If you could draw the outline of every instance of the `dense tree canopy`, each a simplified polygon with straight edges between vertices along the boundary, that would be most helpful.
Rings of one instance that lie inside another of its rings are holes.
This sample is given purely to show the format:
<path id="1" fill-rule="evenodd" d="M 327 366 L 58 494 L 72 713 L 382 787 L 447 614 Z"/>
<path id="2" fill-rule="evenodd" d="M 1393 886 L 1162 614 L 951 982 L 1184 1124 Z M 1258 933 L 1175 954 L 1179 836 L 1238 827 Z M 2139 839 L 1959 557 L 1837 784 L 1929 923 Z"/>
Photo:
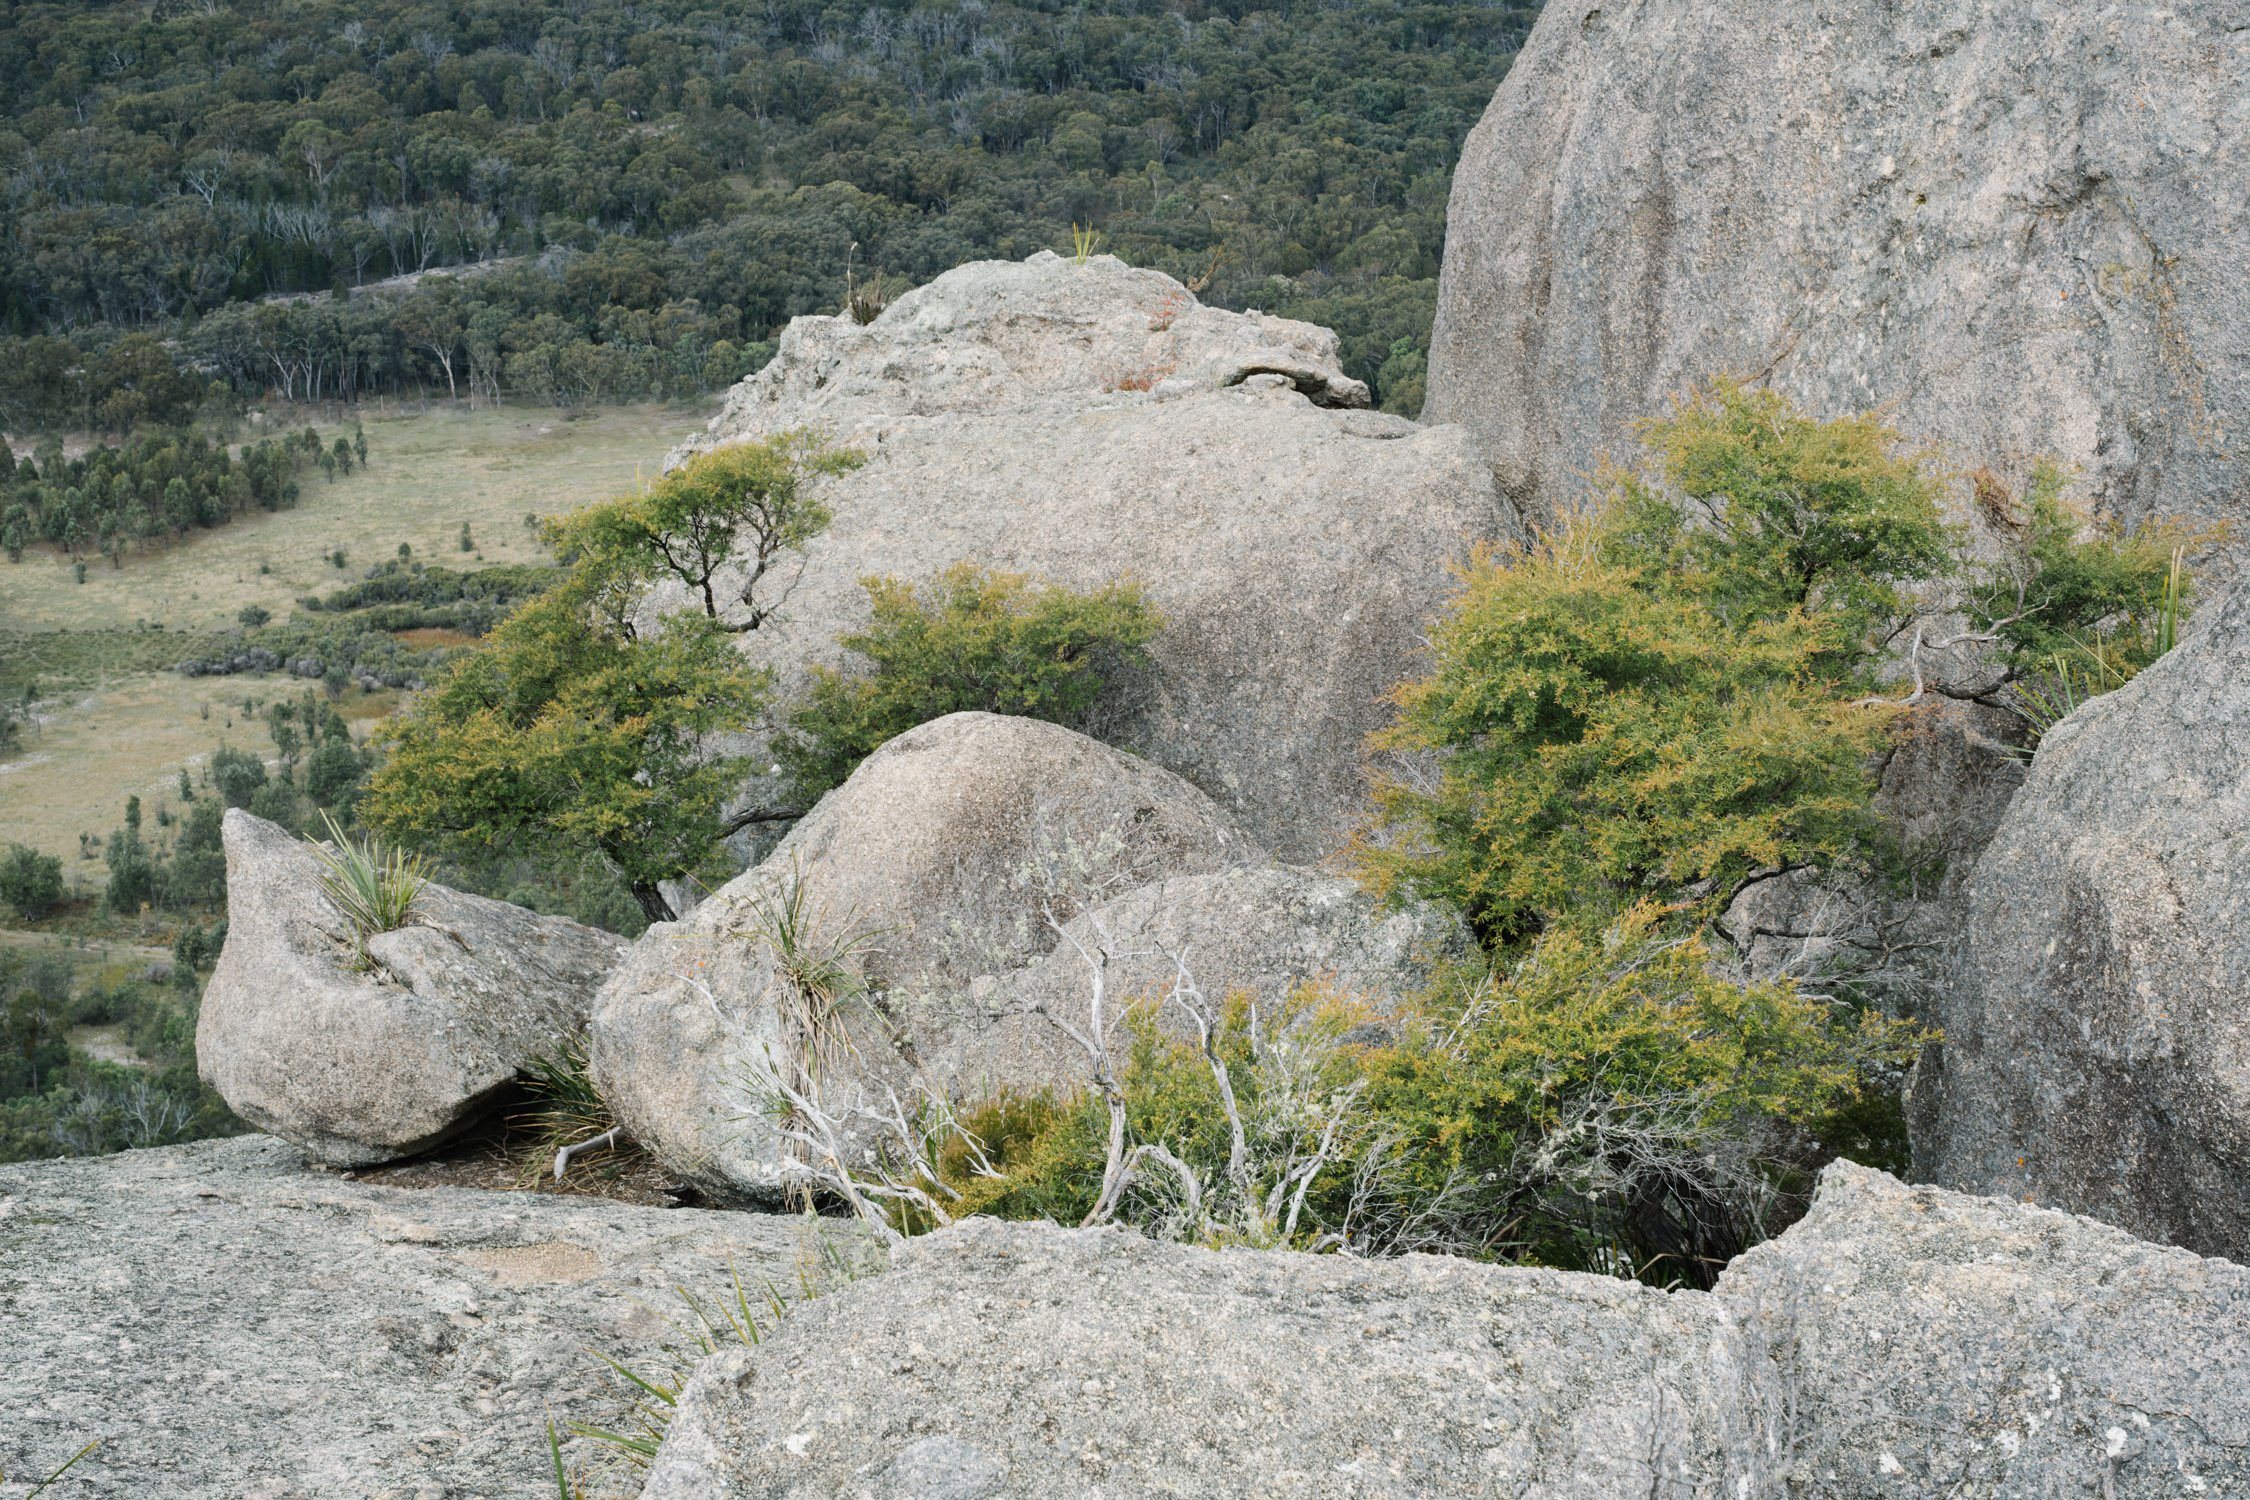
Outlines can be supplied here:
<path id="1" fill-rule="evenodd" d="M 849 263 L 896 286 L 981 255 L 1023 256 L 1090 222 L 1128 259 L 1208 281 L 1214 301 L 1318 316 L 1344 333 L 1347 362 L 1396 406 L 1417 406 L 1451 162 L 1536 13 L 1536 5 L 1385 0 L 1344 8 L 1287 0 L 887 0 L 842 9 L 802 0 L 590 0 L 567 8 L 507 0 L 189 4 L 11 4 L 0 27 L 0 332 L 19 339 L 0 366 L 0 420 L 50 423 L 101 411 L 151 347 L 109 354 L 125 333 L 155 335 L 200 373 L 302 400 L 412 387 L 462 393 L 508 388 L 557 402 L 703 389 L 737 378 L 788 316 L 838 306 Z M 338 296 L 390 278 L 464 268 L 393 296 Z"/>

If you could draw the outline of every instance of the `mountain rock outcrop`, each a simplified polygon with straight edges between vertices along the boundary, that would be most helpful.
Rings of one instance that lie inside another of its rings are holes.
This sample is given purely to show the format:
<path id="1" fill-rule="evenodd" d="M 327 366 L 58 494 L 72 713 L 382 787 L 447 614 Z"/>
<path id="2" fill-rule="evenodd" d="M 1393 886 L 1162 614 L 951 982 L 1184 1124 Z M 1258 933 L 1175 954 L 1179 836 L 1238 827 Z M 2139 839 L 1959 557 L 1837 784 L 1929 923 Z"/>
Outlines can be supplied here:
<path id="1" fill-rule="evenodd" d="M 2091 700 L 2050 732 L 1971 878 L 1965 966 L 1936 1017 L 1945 1039 L 1921 1070 L 1934 1123 L 1917 1145 L 1918 1167 L 1948 1186 L 2023 1197 L 2108 1220 L 2142 1236 L 2250 1262 L 2250 590 L 2215 605 L 2184 642 L 2121 689 Z"/>
<path id="2" fill-rule="evenodd" d="M 1780 1237 L 1743 1254 L 1722 1273 L 1715 1293 L 1771 1357 L 1791 1400 L 1786 1440 L 1792 1493 L 1844 1500 L 1905 1495 L 2158 1496 L 2229 1493 L 2250 1482 L 2250 1268 L 2148 1243 L 2087 1219 L 2005 1201 L 1906 1186 L 1882 1173 L 1840 1162 L 1825 1171 L 1809 1215 Z"/>
<path id="3" fill-rule="evenodd" d="M 101 1444 L 48 1493 L 176 1500 L 375 1500 L 379 1497 L 552 1495 L 547 1421 L 614 1422 L 626 1402 L 591 1347 L 647 1369 L 676 1338 L 677 1288 L 721 1300 L 738 1272 L 746 1285 L 794 1289 L 824 1254 L 803 1220 L 453 1188 L 391 1189 L 302 1168 L 300 1153 L 272 1138 L 247 1137 L 111 1155 L 0 1167 L 0 1469 L 13 1481 L 44 1476 L 91 1439 Z M 839 1249 L 857 1238 L 831 1224 Z"/>
<path id="4" fill-rule="evenodd" d="M 2077 471 L 2083 493 L 2117 517 L 2242 515 L 2250 403 L 2250 36 L 2236 5 L 2054 0 L 1843 0 L 1814 10 L 1783 0 L 1573 0 L 1549 5 L 1465 149 L 1454 178 L 1424 420 L 1465 424 L 1489 444 L 1502 486 L 1532 512 L 1553 513 L 1605 450 L 1628 457 L 1631 426 L 1689 383 L 1720 371 L 1765 380 L 1823 416 L 1883 406 L 1913 439 L 1940 443 L 1953 463 L 2019 478 L 2042 453 Z"/>
<path id="5" fill-rule="evenodd" d="M 895 1251 L 890 1271 L 799 1308 L 759 1350 L 707 1360 L 691 1382 L 643 1492 L 644 1500 L 739 1500 L 782 1493 L 993 1500 L 1004 1497 L 1351 1495 L 1357 1497 L 1767 1495 L 1783 1407 L 1772 1370 L 1715 1298 L 1657 1291 L 1621 1280 L 1418 1256 L 1383 1262 L 1257 1250 L 1212 1251 L 1157 1244 L 1130 1232 L 974 1221 Z"/>
<path id="6" fill-rule="evenodd" d="M 634 945 L 594 1005 L 588 1053 L 593 1077 L 628 1132 L 674 1169 L 720 1192 L 773 1192 L 794 1175 L 744 1082 L 744 1063 L 758 1048 L 789 1055 L 807 1044 L 787 1016 L 790 977 L 775 961 L 785 945 L 816 961 L 830 957 L 884 998 L 837 1008 L 833 1089 L 905 1078 L 916 1046 L 949 1032 L 951 1011 L 933 1017 L 918 1001 L 925 992 L 1016 968 L 1053 945 L 1043 906 L 1066 918 L 1108 891 L 1263 857 L 1215 803 L 1177 776 L 1072 731 L 1043 722 L 985 714 L 951 714 L 886 743 L 810 812 L 767 859 L 714 894 L 681 922 L 656 924 Z M 788 935 L 778 929 L 790 910 L 799 915 Z"/>
<path id="7" fill-rule="evenodd" d="M 1337 365 L 1334 336 L 1307 323 L 1206 309 L 1177 281 L 1100 256 L 1080 265 L 1045 252 L 1025 262 L 967 264 L 900 298 L 866 326 L 844 318 L 797 318 L 784 333 L 774 362 L 738 387 L 698 447 L 814 426 L 870 455 L 867 465 L 822 487 L 835 517 L 788 579 L 780 616 L 741 638 L 745 652 L 777 669 L 785 695 L 810 663 L 846 660 L 835 640 L 869 619 L 861 578 L 883 574 L 918 583 L 963 560 L 1087 589 L 1133 574 L 1168 618 L 1147 671 L 1116 684 L 1096 733 L 1194 782 L 1280 857 L 1307 862 L 1334 851 L 1365 807 L 1362 742 L 1384 719 L 1380 695 L 1411 669 L 1425 623 L 1448 594 L 1447 564 L 1476 542 L 1516 536 L 1520 523 L 1466 434 L 1353 408 L 1366 394 Z"/>
<path id="8" fill-rule="evenodd" d="M 471 1122 L 536 1057 L 582 1029 L 594 997 L 626 949 L 622 938 L 429 883 L 405 926 L 367 939 L 368 969 L 355 969 L 351 926 L 320 889 L 321 867 L 311 847 L 278 826 L 235 808 L 224 817 L 230 919 L 226 941 L 203 996 L 197 1035 L 198 1071 L 239 1117 L 332 1165 L 365 1165 L 410 1155 L 439 1143 Z"/>

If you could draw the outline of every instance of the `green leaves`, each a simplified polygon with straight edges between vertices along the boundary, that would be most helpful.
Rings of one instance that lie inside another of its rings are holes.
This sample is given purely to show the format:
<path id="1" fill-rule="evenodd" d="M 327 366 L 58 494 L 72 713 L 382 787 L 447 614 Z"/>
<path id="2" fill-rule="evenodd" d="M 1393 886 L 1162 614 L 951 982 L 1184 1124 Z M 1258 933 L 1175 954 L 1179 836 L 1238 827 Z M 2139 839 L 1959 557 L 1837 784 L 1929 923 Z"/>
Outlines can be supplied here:
<path id="1" fill-rule="evenodd" d="M 1717 904 L 1754 871 L 1800 862 L 1849 859 L 1878 837 L 1866 764 L 1890 717 L 1881 710 L 1848 707 L 1831 624 L 1794 607 L 1776 617 L 1735 623 L 1666 568 L 1620 562 L 1617 511 L 1577 518 L 1528 549 L 1477 553 L 1464 570 L 1456 610 L 1433 633 L 1434 672 L 1397 690 L 1399 723 L 1376 738 L 1379 750 L 1444 755 L 1435 778 L 1381 780 L 1376 798 L 1393 838 L 1363 846 L 1363 868 L 1378 887 L 1443 898 L 1466 910 L 1488 937 L 1510 944 L 1561 911 L 1615 911 L 1642 897 Z"/>
<path id="2" fill-rule="evenodd" d="M 522 605 L 407 713 L 384 727 L 389 759 L 372 777 L 359 815 L 371 826 L 472 852 L 491 852 L 523 840 L 565 852 L 597 851 L 626 878 L 653 921 L 672 916 L 658 886 L 710 868 L 724 832 L 717 811 L 743 780 L 746 758 L 714 749 L 715 737 L 755 725 L 770 699 L 770 674 L 743 661 L 729 637 L 763 617 L 745 585 L 748 625 L 725 623 L 711 580 L 735 548 L 747 549 L 755 578 L 780 550 L 800 546 L 825 525 L 828 513 L 802 488 L 807 477 L 853 468 L 859 459 L 802 433 L 708 452 L 644 492 L 584 510 L 551 528 L 550 537 L 571 563 L 564 581 Z M 700 607 L 672 614 L 644 632 L 634 618 L 648 583 L 666 575 L 691 586 Z"/>
<path id="3" fill-rule="evenodd" d="M 799 796 L 809 800 L 844 780 L 861 760 L 892 737 L 953 711 L 982 711 L 1038 718 L 1068 725 L 1083 724 L 1099 700 L 1109 672 L 1140 663 L 1163 618 L 1134 582 L 1118 582 L 1088 594 L 1034 581 L 1029 575 L 986 571 L 963 562 L 918 589 L 891 577 L 863 579 L 874 615 L 868 630 L 841 638 L 840 644 L 868 659 L 872 669 L 858 674 L 816 668 L 807 700 L 789 716 L 793 734 L 778 743 L 778 754 Z"/>

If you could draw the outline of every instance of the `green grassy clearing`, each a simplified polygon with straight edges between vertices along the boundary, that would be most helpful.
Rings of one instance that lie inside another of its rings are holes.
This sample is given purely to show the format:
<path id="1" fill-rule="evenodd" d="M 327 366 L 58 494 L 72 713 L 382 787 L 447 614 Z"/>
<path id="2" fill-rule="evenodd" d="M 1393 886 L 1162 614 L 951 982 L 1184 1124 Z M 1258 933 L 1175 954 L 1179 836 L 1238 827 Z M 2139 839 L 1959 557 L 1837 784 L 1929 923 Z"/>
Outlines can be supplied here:
<path id="1" fill-rule="evenodd" d="M 176 806 L 179 770 L 196 770 L 221 741 L 266 753 L 272 749 L 262 724 L 245 718 L 242 700 L 296 696 L 307 684 L 285 677 L 184 678 L 172 670 L 182 659 L 213 652 L 243 606 L 258 603 L 285 620 L 299 597 L 350 583 L 405 542 L 425 561 L 454 568 L 539 560 L 543 553 L 523 516 L 565 511 L 616 493 L 659 468 L 666 451 L 700 426 L 707 412 L 650 404 L 571 414 L 518 408 L 364 414 L 372 465 L 332 484 L 308 470 L 296 509 L 241 518 L 165 550 L 128 556 L 121 570 L 97 562 L 80 586 L 67 565 L 41 550 L 14 567 L 0 561 L 0 690 L 38 682 L 41 720 L 12 761 L 0 765 L 0 843 L 15 841 L 64 857 L 66 876 L 99 883 L 102 863 L 79 860 L 80 833 L 101 837 L 120 823 L 126 796 L 141 795 L 153 835 L 158 806 Z M 396 694 L 348 691 L 338 707 L 359 729 L 396 706 Z M 469 522 L 477 551 L 457 550 L 462 521 Z M 350 566 L 338 571 L 325 556 L 340 546 Z"/>
<path id="2" fill-rule="evenodd" d="M 293 510 L 247 515 L 163 549 L 128 554 L 118 569 L 95 557 L 78 585 L 68 559 L 42 547 L 17 565 L 0 564 L 0 629 L 11 631 L 103 630 L 159 623 L 172 630 L 203 631 L 234 626 L 237 610 L 255 603 L 284 619 L 297 598 L 351 582 L 406 542 L 423 561 L 454 567 L 538 560 L 543 553 L 523 517 L 565 511 L 621 491 L 641 472 L 653 476 L 668 449 L 700 426 L 708 411 L 665 405 L 644 405 L 568 413 L 542 408 L 404 410 L 363 414 L 371 464 L 331 483 L 313 468 L 298 476 L 303 495 Z M 470 524 L 476 553 L 457 550 L 462 522 Z M 348 561 L 341 571 L 327 559 L 340 548 Z"/>

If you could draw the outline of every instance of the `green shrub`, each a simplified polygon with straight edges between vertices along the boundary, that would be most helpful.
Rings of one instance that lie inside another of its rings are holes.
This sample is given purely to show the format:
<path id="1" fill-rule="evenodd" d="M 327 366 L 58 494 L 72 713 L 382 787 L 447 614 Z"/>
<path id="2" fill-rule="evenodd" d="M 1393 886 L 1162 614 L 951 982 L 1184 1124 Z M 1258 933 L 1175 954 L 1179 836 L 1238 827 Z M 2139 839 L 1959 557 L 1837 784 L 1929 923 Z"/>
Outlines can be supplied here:
<path id="1" fill-rule="evenodd" d="M 1513 963 L 1457 971 L 1414 1004 L 1404 1041 L 1370 1058 L 1370 1107 L 1403 1142 L 1394 1193 L 1451 1227 L 1450 1239 L 1544 1264 L 1595 1268 L 1620 1247 L 1642 1268 L 1661 1257 L 1663 1278 L 1706 1283 L 1720 1262 L 1766 1232 L 1833 1134 L 1868 1095 L 1887 1092 L 1926 1038 L 1921 1030 L 1799 995 L 1787 984 L 1737 985 L 1714 972 L 1709 951 L 1654 904 L 1639 905 L 1605 928 L 1558 921 Z"/>
<path id="2" fill-rule="evenodd" d="M 267 771 L 263 760 L 254 753 L 224 746 L 214 752 L 209 765 L 210 781 L 229 808 L 247 808 L 256 792 L 267 783 Z"/>
<path id="3" fill-rule="evenodd" d="M 2022 500 L 2021 551 L 1978 582 L 1972 603 L 1976 614 L 1991 620 L 2012 665 L 2028 676 L 2059 655 L 2092 654 L 2121 682 L 2169 650 L 2194 597 L 2183 556 L 2214 536 L 2162 521 L 2128 534 L 2111 518 L 2090 516 L 2066 500 L 2063 471 L 2044 463 L 2037 468 Z"/>
<path id="4" fill-rule="evenodd" d="M 1893 714 L 1853 703 L 1867 688 L 1867 587 L 1819 612 L 1800 602 L 1756 606 L 1763 579 L 1738 594 L 1723 569 L 1690 568 L 1675 554 L 1705 545 L 1654 525 L 1629 480 L 1625 490 L 1525 547 L 1478 551 L 1463 569 L 1460 599 L 1432 633 L 1432 673 L 1395 690 L 1399 720 L 1375 741 L 1385 752 L 1444 754 L 1436 780 L 1383 779 L 1376 792 L 1389 837 L 1362 844 L 1362 870 L 1376 890 L 1442 898 L 1468 912 L 1481 933 L 1505 945 L 1534 933 L 1549 912 L 1616 910 L 1653 891 L 1716 909 L 1753 873 L 1786 865 L 1859 859 L 1881 840 L 1868 757 L 1879 747 Z"/>
<path id="5" fill-rule="evenodd" d="M 1111 673 L 1145 662 L 1145 647 L 1162 626 L 1162 617 L 1135 582 L 1120 581 L 1088 594 L 1034 581 L 1029 575 L 983 570 L 963 562 L 917 589 L 895 578 L 865 579 L 873 617 L 867 630 L 840 638 L 840 644 L 868 660 L 869 668 L 858 673 L 816 668 L 806 700 L 790 714 L 791 733 L 776 748 L 797 795 L 808 801 L 842 782 L 861 761 L 891 738 L 932 719 L 959 711 L 982 711 L 1038 718 L 1082 728 L 1097 705 Z"/>
<path id="6" fill-rule="evenodd" d="M 35 921 L 47 916 L 63 902 L 64 886 L 60 857 L 42 854 L 22 844 L 11 843 L 0 863 L 0 901 L 5 901 L 22 919 Z"/>

